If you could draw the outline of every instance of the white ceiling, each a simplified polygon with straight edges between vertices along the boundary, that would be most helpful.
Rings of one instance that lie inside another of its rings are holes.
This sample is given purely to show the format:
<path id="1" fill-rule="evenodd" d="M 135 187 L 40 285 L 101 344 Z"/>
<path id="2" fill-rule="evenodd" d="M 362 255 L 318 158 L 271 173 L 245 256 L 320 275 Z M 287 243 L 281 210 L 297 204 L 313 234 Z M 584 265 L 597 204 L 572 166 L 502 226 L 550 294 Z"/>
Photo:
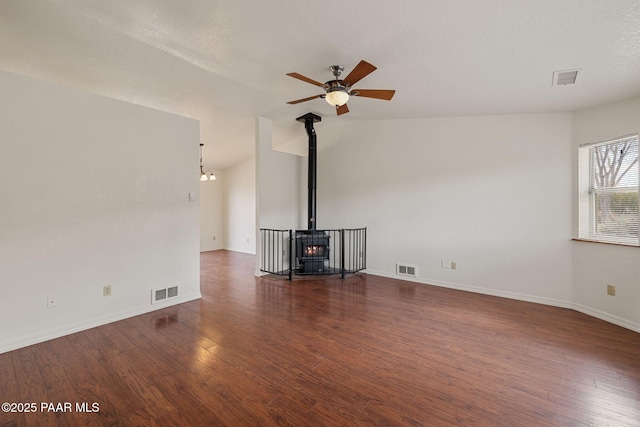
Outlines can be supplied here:
<path id="1" fill-rule="evenodd" d="M 0 5 L 0 69 L 26 75 L 201 120 L 205 166 L 221 170 L 253 156 L 255 116 L 272 118 L 279 143 L 305 130 L 293 119 L 309 111 L 337 121 L 568 111 L 640 95 L 640 1 L 636 0 L 353 0 L 273 0 L 269 1 L 215 0 L 1 0 Z M 328 66 L 342 64 L 347 74 L 362 58 L 379 68 L 354 86 L 363 89 L 396 89 L 392 102 L 357 97 L 349 102 L 350 113 L 339 117 L 322 98 L 291 106 L 285 102 L 318 94 L 323 90 L 285 75 L 293 71 L 322 82 L 332 79 Z M 579 85 L 551 87 L 553 71 L 583 68 Z"/>

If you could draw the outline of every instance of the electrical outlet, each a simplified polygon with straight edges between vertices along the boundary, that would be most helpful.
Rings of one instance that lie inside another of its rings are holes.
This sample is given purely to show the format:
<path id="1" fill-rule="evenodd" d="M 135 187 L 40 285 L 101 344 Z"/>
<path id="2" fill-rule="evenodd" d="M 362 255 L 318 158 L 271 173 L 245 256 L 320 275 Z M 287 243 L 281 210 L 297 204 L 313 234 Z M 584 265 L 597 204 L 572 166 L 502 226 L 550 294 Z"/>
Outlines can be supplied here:
<path id="1" fill-rule="evenodd" d="M 609 285 L 611 284 L 607 285 L 607 295 L 614 296 L 616 295 L 616 289 L 615 285 Z"/>
<path id="2" fill-rule="evenodd" d="M 49 296 L 47 299 L 47 308 L 54 308 L 58 306 L 58 301 L 57 297 L 53 296 Z"/>
<path id="3" fill-rule="evenodd" d="M 453 261 L 441 260 L 441 268 L 446 269 L 456 270 L 457 269 L 457 265 L 455 261 Z"/>
<path id="4" fill-rule="evenodd" d="M 104 286 L 103 287 L 103 296 L 111 296 L 112 291 L 111 286 L 112 285 L 106 285 Z"/>

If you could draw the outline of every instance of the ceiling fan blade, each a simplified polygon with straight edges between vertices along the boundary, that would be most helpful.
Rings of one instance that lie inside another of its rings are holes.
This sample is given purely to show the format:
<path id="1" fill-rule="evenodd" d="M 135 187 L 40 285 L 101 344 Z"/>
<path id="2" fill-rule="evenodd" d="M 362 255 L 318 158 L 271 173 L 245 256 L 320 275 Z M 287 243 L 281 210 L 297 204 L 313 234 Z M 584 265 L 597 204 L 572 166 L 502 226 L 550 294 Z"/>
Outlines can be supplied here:
<path id="1" fill-rule="evenodd" d="M 319 98 L 324 96 L 324 94 L 319 94 L 321 95 L 317 95 L 305 98 L 287 102 L 289 104 L 296 104 L 308 101 L 314 99 Z"/>
<path id="2" fill-rule="evenodd" d="M 350 85 L 348 86 L 352 86 L 357 82 L 378 68 L 369 63 L 363 60 L 361 60 L 358 64 L 343 80 L 344 83 Z"/>
<path id="3" fill-rule="evenodd" d="M 288 73 L 287 75 L 314 85 L 322 87 L 324 86 L 324 84 L 316 81 L 300 74 L 295 72 L 293 73 Z"/>
<path id="4" fill-rule="evenodd" d="M 364 89 L 359 89 L 352 91 L 350 95 L 362 97 L 372 98 L 386 100 L 391 100 L 395 94 L 395 90 L 386 90 Z"/>
<path id="5" fill-rule="evenodd" d="M 341 106 L 338 106 L 336 107 L 337 115 L 340 115 L 345 114 L 349 112 L 349 110 L 346 103 Z"/>

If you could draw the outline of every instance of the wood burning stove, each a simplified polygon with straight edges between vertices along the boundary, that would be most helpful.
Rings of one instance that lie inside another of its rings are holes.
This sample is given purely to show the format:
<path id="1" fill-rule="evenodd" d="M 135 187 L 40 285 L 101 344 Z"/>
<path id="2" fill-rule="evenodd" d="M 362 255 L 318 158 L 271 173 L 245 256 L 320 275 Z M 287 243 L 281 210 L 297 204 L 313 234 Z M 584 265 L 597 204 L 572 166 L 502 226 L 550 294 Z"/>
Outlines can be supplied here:
<path id="1" fill-rule="evenodd" d="M 299 232 L 296 236 L 296 256 L 299 265 L 298 274 L 323 274 L 329 272 L 330 236 L 324 232 L 320 231 L 310 231 Z"/>

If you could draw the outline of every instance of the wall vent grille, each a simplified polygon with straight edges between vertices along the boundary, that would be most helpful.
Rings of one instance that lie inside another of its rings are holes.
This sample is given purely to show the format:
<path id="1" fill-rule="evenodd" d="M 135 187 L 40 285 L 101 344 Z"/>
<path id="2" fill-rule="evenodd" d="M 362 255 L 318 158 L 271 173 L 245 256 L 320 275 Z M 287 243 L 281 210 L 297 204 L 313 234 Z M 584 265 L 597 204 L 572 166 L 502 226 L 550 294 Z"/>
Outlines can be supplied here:
<path id="1" fill-rule="evenodd" d="M 416 277 L 417 275 L 417 267 L 412 265 L 402 264 L 396 264 L 396 273 L 399 275 L 409 276 Z"/>
<path id="2" fill-rule="evenodd" d="M 178 285 L 170 285 L 170 286 L 159 288 L 155 288 L 151 290 L 151 304 L 159 303 L 168 299 L 175 298 L 178 296 Z"/>

